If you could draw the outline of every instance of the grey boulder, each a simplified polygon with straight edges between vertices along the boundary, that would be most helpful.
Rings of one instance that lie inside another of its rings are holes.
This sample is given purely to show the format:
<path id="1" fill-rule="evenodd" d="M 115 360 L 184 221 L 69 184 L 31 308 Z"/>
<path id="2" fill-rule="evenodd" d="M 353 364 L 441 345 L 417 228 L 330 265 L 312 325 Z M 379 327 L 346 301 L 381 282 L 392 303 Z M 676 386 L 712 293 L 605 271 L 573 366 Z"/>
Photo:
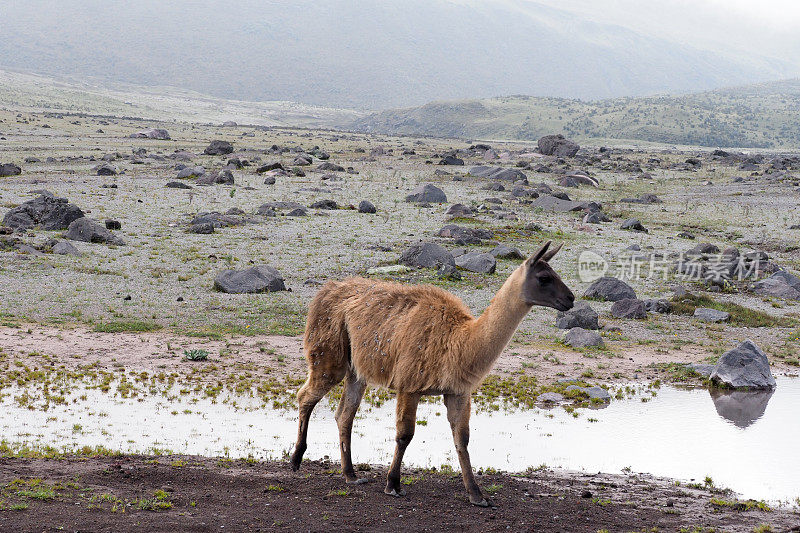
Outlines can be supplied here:
<path id="1" fill-rule="evenodd" d="M 494 256 L 489 253 L 474 251 L 459 256 L 455 260 L 456 266 L 462 269 L 479 273 L 493 274 L 496 269 L 496 260 Z"/>
<path id="2" fill-rule="evenodd" d="M 755 283 L 752 289 L 758 294 L 788 299 L 800 300 L 800 278 L 786 271 L 782 270 L 777 272 L 766 278 Z"/>
<path id="3" fill-rule="evenodd" d="M 286 290 L 284 280 L 278 270 L 271 266 L 267 265 L 259 265 L 242 271 L 230 270 L 224 270 L 217 275 L 214 282 L 214 288 L 222 292 L 236 294 L 252 293 L 273 292 Z"/>
<path id="4" fill-rule="evenodd" d="M 0 164 L 0 177 L 6 177 L 13 176 L 21 174 L 21 169 L 18 165 L 11 163 Z"/>
<path id="5" fill-rule="evenodd" d="M 626 283 L 616 278 L 608 276 L 604 276 L 594 281 L 588 288 L 584 294 L 584 298 L 595 299 L 615 302 L 621 300 L 628 298 L 637 298 L 634 289 Z"/>
<path id="6" fill-rule="evenodd" d="M 431 203 L 443 203 L 447 201 L 446 194 L 439 188 L 431 184 L 425 184 L 419 186 L 413 190 L 410 194 L 406 196 L 406 202 Z"/>
<path id="7" fill-rule="evenodd" d="M 638 319 L 646 318 L 647 314 L 644 301 L 634 298 L 624 298 L 614 302 L 610 310 L 611 315 L 617 318 Z"/>
<path id="8" fill-rule="evenodd" d="M 121 238 L 115 235 L 103 225 L 96 221 L 87 217 L 83 217 L 71 222 L 65 235 L 67 239 L 84 242 L 108 244 L 113 245 L 124 245 L 125 243 Z"/>
<path id="9" fill-rule="evenodd" d="M 366 214 L 372 214 L 376 213 L 376 209 L 375 205 L 371 202 L 367 200 L 362 200 L 358 206 L 358 212 Z"/>
<path id="10" fill-rule="evenodd" d="M 748 339 L 735 348 L 724 353 L 719 360 L 710 377 L 711 381 L 716 384 L 735 389 L 772 389 L 776 388 L 776 382 L 771 372 L 767 357 L 752 341 Z"/>
<path id="11" fill-rule="evenodd" d="M 603 340 L 599 333 L 579 327 L 573 327 L 564 335 L 564 343 L 570 346 L 578 348 L 583 347 L 602 347 L 605 345 Z"/>
<path id="12" fill-rule="evenodd" d="M 402 253 L 399 260 L 404 265 L 421 268 L 438 268 L 439 266 L 448 264 L 455 266 L 455 261 L 451 253 L 442 247 L 434 243 L 420 243 L 411 246 Z"/>
<path id="13" fill-rule="evenodd" d="M 37 197 L 9 210 L 3 218 L 3 225 L 11 227 L 19 231 L 38 226 L 45 230 L 58 230 L 67 229 L 73 221 L 84 217 L 83 211 L 75 205 L 71 204 L 64 198 L 58 198 L 46 191 Z"/>
<path id="14" fill-rule="evenodd" d="M 227 141 L 221 140 L 214 140 L 204 149 L 204 154 L 209 155 L 225 155 L 229 154 L 233 152 L 233 147 L 231 143 Z"/>
<path id="15" fill-rule="evenodd" d="M 599 329 L 598 316 L 597 312 L 586 302 L 577 302 L 573 308 L 567 311 L 562 311 L 558 312 L 556 320 L 556 326 L 561 329 L 582 328 L 586 330 L 595 330 Z"/>
<path id="16" fill-rule="evenodd" d="M 707 308 L 697 307 L 694 312 L 694 317 L 706 322 L 724 322 L 730 320 L 730 314 L 726 312 L 717 310 L 712 308 Z"/>

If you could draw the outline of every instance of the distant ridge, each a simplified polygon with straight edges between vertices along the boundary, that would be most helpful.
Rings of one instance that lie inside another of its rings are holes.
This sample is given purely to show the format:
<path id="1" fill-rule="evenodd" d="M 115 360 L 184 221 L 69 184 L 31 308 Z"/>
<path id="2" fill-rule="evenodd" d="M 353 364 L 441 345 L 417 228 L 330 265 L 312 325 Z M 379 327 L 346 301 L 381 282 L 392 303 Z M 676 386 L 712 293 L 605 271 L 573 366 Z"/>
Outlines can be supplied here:
<path id="1" fill-rule="evenodd" d="M 447 102 L 436 102 L 417 107 L 391 110 L 370 114 L 355 120 L 347 126 L 355 131 L 462 138 L 535 140 L 544 135 L 558 132 L 580 139 L 605 139 L 716 147 L 782 148 L 800 150 L 800 78 L 721 89 L 679 96 L 660 96 L 610 99 L 592 102 L 566 99 L 514 96 Z"/>

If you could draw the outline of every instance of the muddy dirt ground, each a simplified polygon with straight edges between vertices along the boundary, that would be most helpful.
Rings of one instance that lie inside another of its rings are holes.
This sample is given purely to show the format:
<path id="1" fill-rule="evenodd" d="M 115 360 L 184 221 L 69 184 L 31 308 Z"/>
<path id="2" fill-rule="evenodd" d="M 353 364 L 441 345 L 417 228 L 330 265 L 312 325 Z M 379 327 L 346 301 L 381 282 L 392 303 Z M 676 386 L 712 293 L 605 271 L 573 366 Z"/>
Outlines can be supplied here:
<path id="1" fill-rule="evenodd" d="M 415 470 L 405 473 L 407 497 L 396 499 L 382 493 L 386 470 L 380 467 L 359 466 L 371 482 L 355 487 L 344 484 L 332 463 L 307 462 L 297 474 L 282 463 L 254 463 L 188 456 L 147 457 L 126 456 L 120 457 L 0 460 L 3 506 L 10 511 L 2 512 L 0 523 L 3 531 L 29 532 L 52 531 L 338 531 L 469 531 L 654 532 L 658 531 L 721 532 L 750 532 L 761 525 L 773 528 L 758 531 L 800 531 L 800 515 L 784 509 L 739 510 L 713 501 L 729 501 L 708 488 L 677 486 L 672 481 L 643 475 L 613 476 L 541 471 L 518 475 L 495 473 L 479 475 L 479 481 L 491 496 L 493 507 L 484 509 L 469 505 L 458 473 Z"/>

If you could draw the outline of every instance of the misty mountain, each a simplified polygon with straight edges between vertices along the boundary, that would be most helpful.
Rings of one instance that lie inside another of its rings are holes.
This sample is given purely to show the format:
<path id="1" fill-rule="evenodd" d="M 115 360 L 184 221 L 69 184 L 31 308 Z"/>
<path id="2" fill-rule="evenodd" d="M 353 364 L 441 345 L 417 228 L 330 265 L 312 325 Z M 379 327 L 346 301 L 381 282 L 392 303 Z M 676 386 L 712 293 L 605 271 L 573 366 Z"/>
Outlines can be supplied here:
<path id="1" fill-rule="evenodd" d="M 595 22 L 574 13 L 522 0 L 411 0 L 378 2 L 365 0 L 289 1 L 238 0 L 224 3 L 192 0 L 126 2 L 122 0 L 31 0 L 0 3 L 3 37 L 0 41 L 0 66 L 84 80 L 179 87 L 223 98 L 257 101 L 288 100 L 317 105 L 374 109 L 416 105 L 434 100 L 489 97 L 510 93 L 590 99 L 672 92 L 679 93 L 788 77 L 797 73 L 796 65 L 752 54 L 728 54 L 694 48 L 617 25 Z"/>

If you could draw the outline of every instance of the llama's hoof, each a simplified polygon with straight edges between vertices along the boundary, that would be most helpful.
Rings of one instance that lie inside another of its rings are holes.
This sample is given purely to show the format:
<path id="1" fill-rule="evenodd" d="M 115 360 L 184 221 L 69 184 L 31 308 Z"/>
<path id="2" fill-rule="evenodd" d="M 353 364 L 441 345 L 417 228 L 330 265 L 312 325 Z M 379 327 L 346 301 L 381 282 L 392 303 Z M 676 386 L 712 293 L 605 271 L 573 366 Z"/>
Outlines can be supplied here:
<path id="1" fill-rule="evenodd" d="M 384 490 L 385 494 L 395 497 L 402 497 L 406 495 L 406 491 L 402 489 L 396 489 L 392 487 L 387 486 Z"/>
<path id="2" fill-rule="evenodd" d="M 470 497 L 470 503 L 473 505 L 480 507 L 489 507 L 490 503 L 484 498 L 480 496 L 476 498 Z"/>
<path id="3" fill-rule="evenodd" d="M 302 459 L 300 460 L 291 459 L 290 462 L 290 466 L 293 471 L 297 471 L 299 470 Z"/>
<path id="4" fill-rule="evenodd" d="M 366 478 L 352 478 L 354 479 L 350 479 L 346 480 L 346 483 L 352 485 L 358 485 L 367 483 L 369 480 Z"/>

